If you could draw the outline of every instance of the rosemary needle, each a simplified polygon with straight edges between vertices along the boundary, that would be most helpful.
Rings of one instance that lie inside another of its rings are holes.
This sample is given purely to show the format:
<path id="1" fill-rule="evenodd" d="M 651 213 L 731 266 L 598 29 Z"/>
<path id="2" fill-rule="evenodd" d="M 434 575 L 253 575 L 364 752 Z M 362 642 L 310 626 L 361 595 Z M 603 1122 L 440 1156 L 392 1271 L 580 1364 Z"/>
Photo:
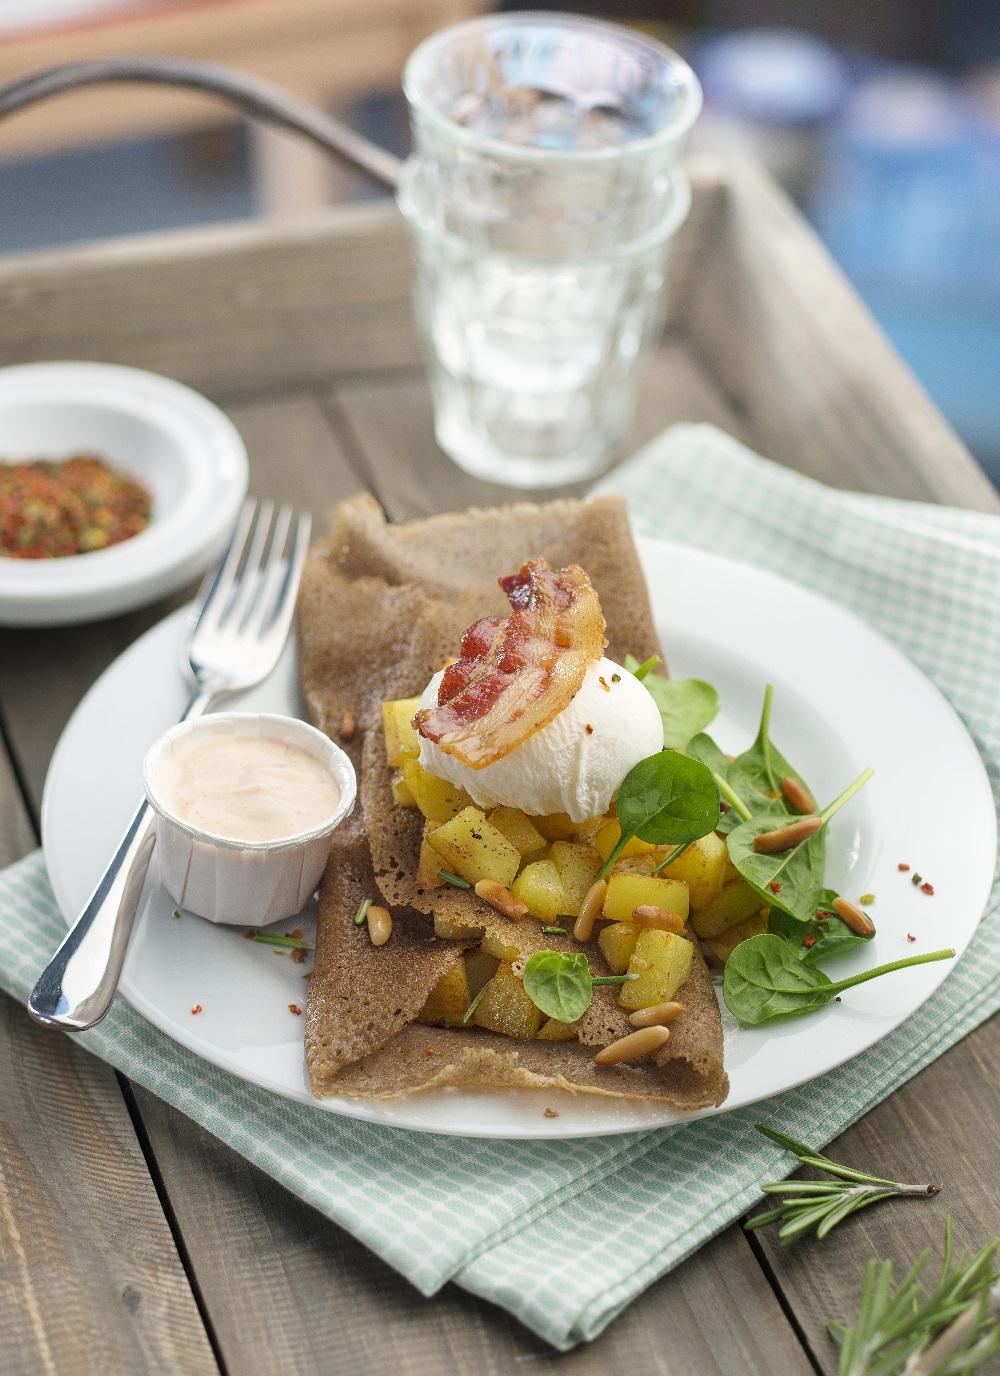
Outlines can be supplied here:
<path id="1" fill-rule="evenodd" d="M 755 1124 L 757 1131 L 797 1157 L 802 1164 L 823 1171 L 835 1180 L 787 1180 L 762 1184 L 760 1188 L 764 1194 L 781 1194 L 785 1196 L 777 1208 L 755 1216 L 745 1223 L 745 1230 L 753 1230 L 780 1222 L 779 1241 L 781 1246 L 787 1246 L 813 1230 L 820 1240 L 848 1216 L 877 1201 L 892 1197 L 926 1197 L 940 1192 L 941 1185 L 908 1185 L 877 1177 L 833 1161 L 818 1151 L 784 1133 L 761 1124 Z"/>

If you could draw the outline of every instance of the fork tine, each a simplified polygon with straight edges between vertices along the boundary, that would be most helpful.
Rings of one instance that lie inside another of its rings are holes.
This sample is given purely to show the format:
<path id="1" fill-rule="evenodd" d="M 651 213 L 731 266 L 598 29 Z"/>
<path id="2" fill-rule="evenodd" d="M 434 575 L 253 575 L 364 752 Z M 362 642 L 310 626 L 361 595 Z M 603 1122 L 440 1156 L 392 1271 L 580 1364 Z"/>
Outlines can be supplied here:
<path id="1" fill-rule="evenodd" d="M 260 636 L 261 641 L 279 645 L 283 644 L 287 636 L 295 609 L 297 593 L 305 560 L 308 552 L 311 529 L 311 516 L 307 513 L 300 513 L 273 616 L 269 624 Z"/>
<path id="2" fill-rule="evenodd" d="M 244 503 L 228 549 L 214 572 L 210 572 L 203 583 L 190 618 L 192 632 L 199 627 L 216 627 L 227 604 L 244 551 L 257 507 L 256 500 L 247 498 Z"/>
<path id="3" fill-rule="evenodd" d="M 257 523 L 238 584 L 233 606 L 225 618 L 225 630 L 237 635 L 259 589 L 258 577 L 264 553 L 267 546 L 273 510 L 273 502 L 265 501 L 260 504 Z"/>
<path id="4" fill-rule="evenodd" d="M 293 511 L 289 505 L 284 505 L 277 510 L 273 535 L 261 582 L 260 594 L 254 606 L 245 619 L 240 630 L 246 634 L 259 636 L 263 628 L 277 609 L 275 601 L 275 593 L 285 573 L 283 558 Z"/>

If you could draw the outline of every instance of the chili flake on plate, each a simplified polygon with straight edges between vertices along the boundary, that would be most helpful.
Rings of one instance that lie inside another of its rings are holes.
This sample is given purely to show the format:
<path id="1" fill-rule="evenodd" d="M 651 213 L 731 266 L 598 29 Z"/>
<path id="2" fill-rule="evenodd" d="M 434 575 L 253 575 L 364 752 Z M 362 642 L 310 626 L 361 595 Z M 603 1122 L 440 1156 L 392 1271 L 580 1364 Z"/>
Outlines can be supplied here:
<path id="1" fill-rule="evenodd" d="M 141 532 L 150 524 L 152 501 L 149 491 L 138 481 L 95 455 L 82 453 L 63 460 L 0 461 L 0 557 L 19 559 L 59 558 L 91 552 L 119 543 Z"/>

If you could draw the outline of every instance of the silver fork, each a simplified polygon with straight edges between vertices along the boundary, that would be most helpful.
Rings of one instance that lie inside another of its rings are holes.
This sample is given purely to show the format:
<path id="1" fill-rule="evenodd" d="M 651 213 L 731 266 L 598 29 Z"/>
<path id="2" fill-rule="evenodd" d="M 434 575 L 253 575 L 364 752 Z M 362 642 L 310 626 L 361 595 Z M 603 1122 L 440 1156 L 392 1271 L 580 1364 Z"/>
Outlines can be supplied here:
<path id="1" fill-rule="evenodd" d="M 288 635 L 312 525 L 306 513 L 295 519 L 291 507 L 281 506 L 272 525 L 273 505 L 246 501 L 228 549 L 216 569 L 207 576 L 189 618 L 182 644 L 182 667 L 196 689 L 181 721 L 200 717 L 218 695 L 248 688 L 262 681 L 276 665 Z M 153 813 L 144 799 L 87 905 L 35 985 L 27 1005 L 33 1019 L 50 1026 L 83 1031 L 99 1022 L 109 1009 L 118 984 L 154 844 Z"/>

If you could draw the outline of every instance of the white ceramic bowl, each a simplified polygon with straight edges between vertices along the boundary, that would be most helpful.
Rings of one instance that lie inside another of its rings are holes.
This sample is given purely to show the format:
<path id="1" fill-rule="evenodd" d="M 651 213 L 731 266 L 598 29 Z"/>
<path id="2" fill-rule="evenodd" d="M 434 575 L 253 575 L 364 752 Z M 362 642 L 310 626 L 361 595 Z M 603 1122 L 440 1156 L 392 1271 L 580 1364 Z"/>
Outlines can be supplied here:
<path id="1" fill-rule="evenodd" d="M 299 913 L 318 885 L 328 857 L 332 832 L 353 811 L 357 788 L 356 775 L 348 755 L 318 730 L 302 721 L 269 713 L 216 713 L 172 728 L 152 745 L 143 760 L 142 775 L 145 793 L 156 815 L 156 847 L 161 880 L 171 897 L 182 907 L 215 923 L 264 926 Z M 310 829 L 269 841 L 243 842 L 212 833 L 178 818 L 157 786 L 157 774 L 164 757 L 178 741 L 194 734 L 221 733 L 262 736 L 295 745 L 325 766 L 339 787 L 339 799 L 327 818 Z"/>
<path id="2" fill-rule="evenodd" d="M 48 625 L 81 622 L 120 613 L 165 596 L 204 572 L 224 549 L 247 489 L 248 468 L 245 448 L 237 430 L 218 408 L 194 391 L 172 380 L 131 368 L 96 363 L 43 363 L 0 369 L 0 462 L 40 458 L 66 458 L 82 449 L 93 452 L 142 481 L 153 493 L 153 514 L 150 526 L 139 535 L 106 549 L 67 558 L 20 560 L 0 557 L 0 625 Z"/>

